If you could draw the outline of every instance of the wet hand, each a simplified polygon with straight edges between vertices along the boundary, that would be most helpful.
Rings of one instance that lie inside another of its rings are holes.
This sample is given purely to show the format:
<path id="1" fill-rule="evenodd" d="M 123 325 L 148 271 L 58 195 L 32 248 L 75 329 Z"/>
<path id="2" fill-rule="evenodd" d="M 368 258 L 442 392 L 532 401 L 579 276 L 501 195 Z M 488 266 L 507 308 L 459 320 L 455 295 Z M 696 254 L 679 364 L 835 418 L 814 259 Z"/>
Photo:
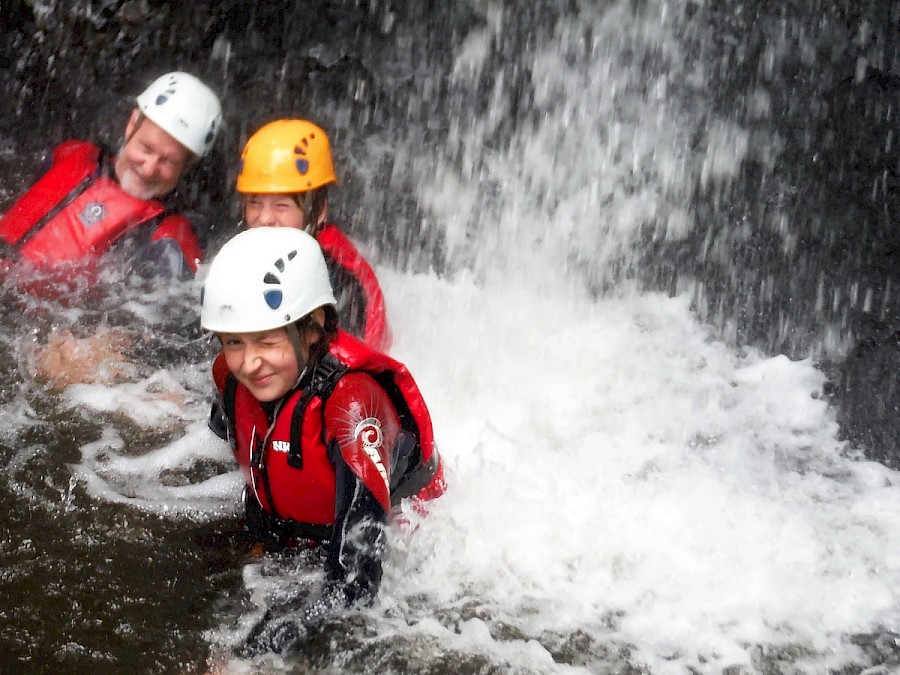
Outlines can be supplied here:
<path id="1" fill-rule="evenodd" d="M 239 655 L 246 657 L 252 657 L 267 653 L 277 653 L 283 656 L 296 650 L 299 642 L 307 635 L 308 631 L 302 621 L 294 616 L 274 617 L 269 609 L 262 618 L 253 628 L 238 650 Z"/>
<path id="2" fill-rule="evenodd" d="M 346 608 L 350 603 L 343 587 L 336 584 L 326 584 L 320 592 L 310 597 L 303 599 L 298 598 L 277 607 L 270 607 L 250 631 L 238 651 L 239 656 L 252 657 L 267 653 L 276 653 L 284 655 L 296 650 L 299 643 L 313 632 L 317 630 L 324 621 L 336 612 Z"/>
<path id="3" fill-rule="evenodd" d="M 32 362 L 36 376 L 49 382 L 53 388 L 58 389 L 77 383 L 110 383 L 132 376 L 135 367 L 127 361 L 124 355 L 125 350 L 131 345 L 132 340 L 130 336 L 121 330 L 103 330 L 92 336 L 85 338 L 78 338 L 68 331 L 64 331 L 53 334 L 45 345 L 39 349 Z"/>

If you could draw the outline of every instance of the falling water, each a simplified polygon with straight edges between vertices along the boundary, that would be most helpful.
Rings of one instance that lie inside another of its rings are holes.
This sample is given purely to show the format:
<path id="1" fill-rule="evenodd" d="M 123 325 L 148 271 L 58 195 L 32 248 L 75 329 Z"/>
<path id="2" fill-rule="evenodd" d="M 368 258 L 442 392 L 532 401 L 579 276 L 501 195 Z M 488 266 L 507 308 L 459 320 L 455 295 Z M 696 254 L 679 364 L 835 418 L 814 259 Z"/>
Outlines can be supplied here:
<path id="1" fill-rule="evenodd" d="M 284 609 L 320 581 L 320 565 L 301 552 L 252 558 L 241 535 L 236 503 L 241 481 L 224 446 L 205 429 L 212 347 L 195 326 L 199 281 L 148 288 L 116 270 L 69 302 L 25 298 L 9 283 L 2 289 L 4 385 L 0 389 L 3 529 L 0 630 L 9 672 L 201 672 L 660 673 L 889 672 L 900 663 L 900 536 L 896 447 L 856 410 L 891 410 L 894 380 L 863 386 L 884 360 L 897 315 L 893 224 L 897 221 L 898 8 L 890 4 L 663 2 L 460 3 L 438 9 L 415 3 L 348 1 L 330 3 L 226 3 L 189 11 L 161 2 L 32 2 L 35 23 L 10 23 L 0 53 L 4 107 L 0 109 L 0 196 L 8 199 L 26 186 L 43 147 L 75 133 L 114 144 L 131 97 L 143 81 L 178 66 L 203 76 L 225 95 L 227 128 L 211 159 L 196 169 L 178 198 L 203 227 L 211 251 L 235 230 L 234 162 L 243 139 L 264 121 L 287 115 L 311 116 L 331 131 L 341 183 L 333 195 L 338 219 L 377 265 L 395 338 L 392 354 L 409 365 L 429 403 L 451 486 L 426 517 L 406 509 L 391 523 L 384 584 L 374 606 L 339 613 L 289 657 L 264 656 L 251 664 L 234 656 L 233 647 L 268 606 Z M 63 330 L 128 336 L 130 364 L 111 363 L 105 380 L 50 390 L 34 373 L 36 346 Z"/>

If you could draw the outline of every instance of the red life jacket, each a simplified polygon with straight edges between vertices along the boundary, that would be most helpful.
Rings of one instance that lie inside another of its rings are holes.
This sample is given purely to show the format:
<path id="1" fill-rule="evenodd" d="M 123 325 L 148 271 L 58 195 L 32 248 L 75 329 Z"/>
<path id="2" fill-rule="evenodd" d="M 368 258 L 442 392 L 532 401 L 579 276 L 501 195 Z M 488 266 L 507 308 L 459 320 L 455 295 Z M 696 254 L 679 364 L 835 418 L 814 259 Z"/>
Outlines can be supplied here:
<path id="1" fill-rule="evenodd" d="M 404 365 L 373 350 L 352 335 L 339 330 L 329 349 L 330 359 L 324 365 L 323 385 L 316 383 L 316 375 L 306 390 L 290 392 L 278 410 L 271 428 L 266 413 L 250 392 L 229 373 L 222 354 L 213 363 L 213 373 L 227 416 L 234 426 L 235 456 L 260 504 L 268 514 L 285 520 L 316 526 L 330 526 L 335 520 L 335 470 L 329 459 L 326 443 L 337 435 L 336 430 L 325 428 L 325 407 L 332 390 L 346 374 L 358 372 L 368 375 L 382 387 L 399 414 L 400 424 L 414 435 L 419 447 L 418 464 L 405 470 L 401 476 L 386 476 L 380 473 L 385 466 L 390 473 L 390 447 L 382 447 L 378 458 L 366 458 L 352 448 L 340 448 L 344 460 L 380 502 L 386 512 L 404 497 L 416 495 L 420 499 L 433 499 L 443 493 L 445 486 L 442 467 L 434 442 L 430 416 L 417 386 Z"/>
<path id="2" fill-rule="evenodd" d="M 334 223 L 328 223 L 317 233 L 316 238 L 325 255 L 347 271 L 359 284 L 365 299 L 365 322 L 364 333 L 361 337 L 368 344 L 380 351 L 387 351 L 391 345 L 392 337 L 387 321 L 384 298 L 374 271 L 355 246 Z"/>
<path id="3" fill-rule="evenodd" d="M 106 252 L 116 240 L 131 229 L 162 215 L 166 209 L 159 201 L 138 199 L 123 191 L 115 179 L 100 173 L 100 148 L 90 143 L 79 141 L 69 141 L 58 146 L 54 152 L 52 166 L 0 219 L 0 237 L 16 251 L 20 257 L 41 268 Z M 152 238 L 172 237 L 179 244 L 191 269 L 195 272 L 202 257 L 201 249 L 188 220 L 182 216 L 170 215 L 164 219 Z"/>

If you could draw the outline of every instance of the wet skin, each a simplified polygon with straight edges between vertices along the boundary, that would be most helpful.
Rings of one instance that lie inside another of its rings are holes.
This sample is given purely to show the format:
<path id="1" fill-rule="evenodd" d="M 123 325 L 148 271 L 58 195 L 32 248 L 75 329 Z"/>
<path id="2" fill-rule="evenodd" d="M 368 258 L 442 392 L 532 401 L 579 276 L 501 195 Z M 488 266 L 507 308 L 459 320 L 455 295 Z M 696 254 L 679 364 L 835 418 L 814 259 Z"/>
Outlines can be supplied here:
<path id="1" fill-rule="evenodd" d="M 303 229 L 305 225 L 305 216 L 294 195 L 285 193 L 275 193 L 271 194 L 247 194 L 244 199 L 244 220 L 248 228 L 265 226 L 276 227 L 289 227 L 297 229 Z"/>
<path id="2" fill-rule="evenodd" d="M 126 126 L 125 135 L 126 141 L 115 160 L 115 173 L 120 185 L 125 192 L 140 199 L 152 199 L 166 194 L 174 188 L 193 156 L 191 152 L 153 122 L 134 110 Z"/>
<path id="3" fill-rule="evenodd" d="M 256 399 L 262 402 L 274 401 L 289 391 L 297 381 L 300 371 L 293 347 L 284 327 L 272 330 L 249 333 L 223 333 L 219 335 L 228 368 Z"/>
<path id="4" fill-rule="evenodd" d="M 238 333 L 218 333 L 228 368 L 259 402 L 268 402 L 276 400 L 292 389 L 300 376 L 302 367 L 298 362 L 298 356 L 284 326 L 266 331 Z M 309 357 L 310 348 L 319 338 L 319 333 L 308 329 L 299 338 L 299 357 L 305 365 Z M 320 327 L 325 325 L 325 311 L 320 306 L 309 314 Z"/>

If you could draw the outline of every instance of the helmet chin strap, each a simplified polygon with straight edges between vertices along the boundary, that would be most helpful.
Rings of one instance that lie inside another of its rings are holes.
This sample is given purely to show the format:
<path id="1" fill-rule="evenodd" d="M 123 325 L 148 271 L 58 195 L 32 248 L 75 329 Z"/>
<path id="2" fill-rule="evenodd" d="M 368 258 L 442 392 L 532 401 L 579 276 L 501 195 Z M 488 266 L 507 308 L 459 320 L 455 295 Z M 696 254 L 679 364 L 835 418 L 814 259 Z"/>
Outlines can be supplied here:
<path id="1" fill-rule="evenodd" d="M 320 228 L 319 223 L 314 221 L 312 211 L 313 200 L 311 192 L 306 192 L 302 201 L 294 197 L 303 214 L 304 224 L 303 230 L 312 236 L 316 237 Z"/>
<path id="2" fill-rule="evenodd" d="M 317 212 L 313 213 L 313 207 L 322 203 L 316 196 L 317 191 L 324 188 L 319 188 L 303 193 L 302 200 L 295 194 L 295 200 L 303 213 L 304 223 L 303 230 L 315 238 L 322 229 L 324 225 L 325 217 L 324 208 L 319 208 Z"/>
<path id="3" fill-rule="evenodd" d="M 294 351 L 299 373 L 297 380 L 298 384 L 305 374 L 308 364 L 308 359 L 304 357 L 301 345 L 301 338 L 295 323 L 291 323 L 285 326 L 289 341 Z"/>

